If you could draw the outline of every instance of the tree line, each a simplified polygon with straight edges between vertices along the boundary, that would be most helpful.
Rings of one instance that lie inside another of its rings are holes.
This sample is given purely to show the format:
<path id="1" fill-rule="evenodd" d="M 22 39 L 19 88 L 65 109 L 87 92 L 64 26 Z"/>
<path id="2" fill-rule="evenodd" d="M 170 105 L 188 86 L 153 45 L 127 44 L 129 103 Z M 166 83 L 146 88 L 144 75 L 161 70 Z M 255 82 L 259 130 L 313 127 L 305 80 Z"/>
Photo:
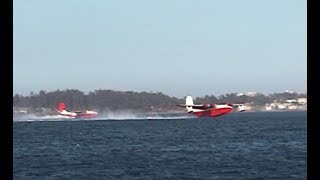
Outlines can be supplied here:
<path id="1" fill-rule="evenodd" d="M 68 109 L 94 109 L 100 111 L 107 109 L 112 110 L 118 110 L 125 109 L 145 111 L 160 111 L 177 110 L 182 108 L 177 107 L 176 104 L 184 104 L 186 99 L 182 98 L 171 97 L 160 92 L 149 92 L 141 91 L 143 92 L 126 91 L 104 90 L 96 90 L 87 94 L 77 89 L 67 89 L 65 90 L 59 90 L 48 92 L 41 90 L 37 93 L 31 92 L 28 96 L 23 96 L 16 93 L 13 97 L 13 107 L 20 108 L 31 108 L 29 109 L 45 108 L 56 109 L 59 102 L 64 102 L 67 106 Z M 253 97 L 245 95 L 238 96 L 237 92 L 218 96 L 208 95 L 201 97 L 194 97 L 195 104 L 200 103 L 251 103 L 258 106 L 274 102 L 274 100 L 283 101 L 287 99 L 296 99 L 302 97 L 307 97 L 307 94 L 290 93 L 285 92 L 281 93 L 274 93 L 269 95 L 265 95 L 260 93 Z"/>

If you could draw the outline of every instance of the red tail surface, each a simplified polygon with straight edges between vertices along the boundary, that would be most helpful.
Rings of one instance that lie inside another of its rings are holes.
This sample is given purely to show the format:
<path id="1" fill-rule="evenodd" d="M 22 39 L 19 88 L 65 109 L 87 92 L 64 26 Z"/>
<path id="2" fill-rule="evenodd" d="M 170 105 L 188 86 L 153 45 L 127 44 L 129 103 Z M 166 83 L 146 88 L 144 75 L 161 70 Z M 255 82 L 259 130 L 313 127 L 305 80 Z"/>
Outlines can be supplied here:
<path id="1" fill-rule="evenodd" d="M 58 110 L 61 111 L 66 109 L 66 107 L 64 103 L 60 102 L 58 105 Z"/>

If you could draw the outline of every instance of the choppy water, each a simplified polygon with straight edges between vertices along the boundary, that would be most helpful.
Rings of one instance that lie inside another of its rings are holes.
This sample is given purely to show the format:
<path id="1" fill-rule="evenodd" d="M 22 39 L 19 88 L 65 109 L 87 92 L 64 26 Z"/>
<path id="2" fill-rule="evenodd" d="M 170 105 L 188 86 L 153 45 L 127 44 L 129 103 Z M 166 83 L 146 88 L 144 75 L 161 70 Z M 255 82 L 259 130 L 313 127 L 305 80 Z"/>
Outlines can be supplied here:
<path id="1" fill-rule="evenodd" d="M 181 117 L 167 118 L 112 120 L 84 120 L 76 121 L 67 119 L 56 121 L 49 121 L 42 119 L 23 121 L 13 121 L 13 176 L 14 180 L 43 179 L 83 179 L 87 180 L 114 179 L 229 179 L 307 179 L 307 117 L 306 112 L 263 112 L 251 113 L 236 113 L 212 119 L 208 118 L 202 118 L 198 119 Z"/>

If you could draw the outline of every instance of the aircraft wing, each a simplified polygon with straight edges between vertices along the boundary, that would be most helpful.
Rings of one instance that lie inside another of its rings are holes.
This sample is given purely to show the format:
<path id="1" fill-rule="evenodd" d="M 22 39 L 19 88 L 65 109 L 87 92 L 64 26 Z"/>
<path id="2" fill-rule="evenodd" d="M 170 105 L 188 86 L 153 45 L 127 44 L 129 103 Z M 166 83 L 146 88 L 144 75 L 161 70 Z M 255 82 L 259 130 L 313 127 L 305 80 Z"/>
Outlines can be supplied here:
<path id="1" fill-rule="evenodd" d="M 244 106 L 243 105 L 245 104 L 230 104 L 234 107 Z"/>
<path id="2" fill-rule="evenodd" d="M 191 107 L 191 108 L 201 110 L 208 110 L 215 109 L 215 105 L 208 104 L 204 104 L 192 105 L 191 105 L 180 104 L 176 106 L 183 107 L 187 108 L 187 109 Z"/>
<path id="3" fill-rule="evenodd" d="M 201 108 L 205 107 L 205 105 L 200 104 L 202 105 L 187 105 L 183 104 L 179 104 L 175 106 L 183 107 L 185 107 L 189 106 L 187 107 Z"/>

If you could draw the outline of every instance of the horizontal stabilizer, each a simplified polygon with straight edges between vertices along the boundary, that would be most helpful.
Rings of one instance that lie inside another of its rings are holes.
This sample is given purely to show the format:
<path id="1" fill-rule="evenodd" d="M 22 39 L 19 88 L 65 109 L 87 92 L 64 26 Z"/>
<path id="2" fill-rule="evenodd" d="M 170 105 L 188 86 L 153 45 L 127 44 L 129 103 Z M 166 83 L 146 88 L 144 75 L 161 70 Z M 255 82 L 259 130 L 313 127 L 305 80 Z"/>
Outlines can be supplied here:
<path id="1" fill-rule="evenodd" d="M 186 107 L 186 105 L 184 104 L 179 104 L 175 106 L 183 107 Z"/>
<path id="2" fill-rule="evenodd" d="M 196 105 L 187 105 L 183 104 L 179 104 L 175 106 L 184 107 L 192 107 L 199 108 L 204 107 L 206 106 L 202 104 Z"/>

